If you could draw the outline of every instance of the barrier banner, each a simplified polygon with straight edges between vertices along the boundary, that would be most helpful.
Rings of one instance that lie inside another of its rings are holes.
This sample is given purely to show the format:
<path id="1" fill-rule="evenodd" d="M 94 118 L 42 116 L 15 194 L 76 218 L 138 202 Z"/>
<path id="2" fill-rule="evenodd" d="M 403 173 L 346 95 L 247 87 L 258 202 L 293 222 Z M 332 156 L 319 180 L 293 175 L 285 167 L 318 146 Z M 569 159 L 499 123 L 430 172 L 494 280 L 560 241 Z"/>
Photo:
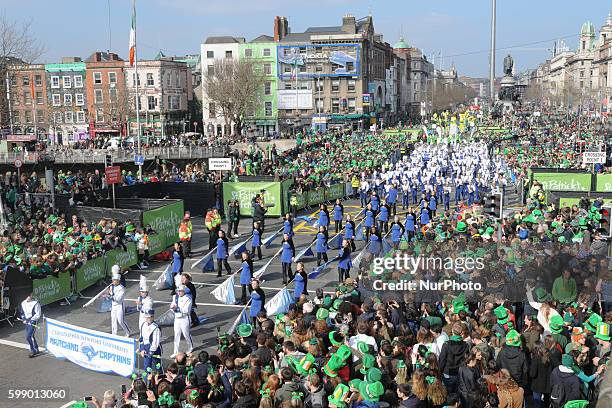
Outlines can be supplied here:
<path id="1" fill-rule="evenodd" d="M 298 203 L 297 206 L 298 209 L 302 209 L 306 207 L 307 201 L 307 194 L 309 194 L 305 191 L 301 193 L 296 193 L 297 203 Z"/>
<path id="2" fill-rule="evenodd" d="M 326 193 L 325 192 L 325 197 L 327 201 L 331 201 L 340 198 L 340 199 L 344 197 L 345 190 L 345 186 L 342 182 L 337 184 L 333 184 L 329 187 L 325 189 Z"/>
<path id="3" fill-rule="evenodd" d="M 542 185 L 544 190 L 549 191 L 590 191 L 591 185 L 591 174 L 577 173 L 545 173 L 533 172 L 533 179 L 539 181 Z"/>
<path id="4" fill-rule="evenodd" d="M 161 252 L 179 240 L 178 235 L 178 231 L 179 225 L 184 215 L 184 202 L 180 200 L 156 209 L 144 211 L 142 215 L 142 222 L 143 226 L 150 225 L 157 234 L 149 235 L 149 250 L 151 256 Z"/>
<path id="5" fill-rule="evenodd" d="M 79 292 L 93 285 L 100 280 L 106 277 L 105 259 L 102 256 L 88 261 L 86 263 L 76 270 L 76 286 L 75 290 Z"/>
<path id="6" fill-rule="evenodd" d="M 127 251 L 125 251 L 121 248 L 116 248 L 106 253 L 106 272 L 109 277 L 111 274 L 112 266 L 116 264 L 120 266 L 122 270 L 124 270 L 136 264 L 138 259 L 137 256 L 137 252 L 135 243 L 131 242 L 126 243 Z"/>
<path id="7" fill-rule="evenodd" d="M 325 200 L 325 189 L 323 188 L 316 188 L 318 189 L 308 191 L 308 205 L 311 206 L 317 205 L 324 202 Z"/>
<path id="8" fill-rule="evenodd" d="M 134 371 L 136 359 L 136 340 L 109 334 L 72 325 L 53 319 L 45 318 L 46 331 L 45 348 L 58 359 L 67 359 L 73 363 L 89 370 L 106 373 L 114 373 L 126 377 L 130 376 Z"/>
<path id="9" fill-rule="evenodd" d="M 612 174 L 598 174 L 596 177 L 596 191 L 599 192 L 612 192 Z"/>
<path id="10" fill-rule="evenodd" d="M 282 215 L 282 205 L 283 199 L 281 195 L 281 182 L 223 182 L 223 200 L 226 214 L 228 213 L 227 202 L 230 200 L 238 200 L 239 202 L 241 215 L 250 217 L 252 213 L 252 208 L 251 201 L 257 194 L 261 194 L 261 190 L 265 190 L 264 195 L 264 202 L 268 210 L 266 216 L 278 217 Z"/>
<path id="11" fill-rule="evenodd" d="M 46 305 L 60 300 L 70 296 L 72 294 L 71 285 L 71 274 L 67 272 L 59 273 L 59 277 L 49 276 L 43 279 L 33 279 L 33 292 L 35 299 L 36 297 L 42 306 Z"/>

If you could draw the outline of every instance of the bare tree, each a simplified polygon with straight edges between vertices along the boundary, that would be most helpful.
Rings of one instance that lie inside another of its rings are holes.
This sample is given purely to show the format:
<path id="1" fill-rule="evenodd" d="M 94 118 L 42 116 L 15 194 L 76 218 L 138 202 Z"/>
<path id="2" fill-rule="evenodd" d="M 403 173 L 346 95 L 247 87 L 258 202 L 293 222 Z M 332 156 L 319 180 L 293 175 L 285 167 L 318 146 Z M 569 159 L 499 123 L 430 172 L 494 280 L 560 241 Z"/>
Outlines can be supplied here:
<path id="1" fill-rule="evenodd" d="M 236 125 L 236 133 L 241 134 L 245 117 L 254 107 L 263 91 L 264 79 L 262 67 L 249 60 L 219 59 L 214 62 L 214 75 L 207 76 L 203 83 L 209 105 L 214 104 L 216 110 L 223 115 L 227 129 L 231 126 L 232 122 Z"/>
<path id="2" fill-rule="evenodd" d="M 31 29 L 31 22 L 20 23 L 8 20 L 5 14 L 0 14 L 0 127 L 4 127 L 8 125 L 9 120 L 8 107 L 8 102 L 6 98 L 6 89 L 7 67 L 13 63 L 31 63 L 40 57 L 45 51 L 45 47 L 32 36 Z"/>

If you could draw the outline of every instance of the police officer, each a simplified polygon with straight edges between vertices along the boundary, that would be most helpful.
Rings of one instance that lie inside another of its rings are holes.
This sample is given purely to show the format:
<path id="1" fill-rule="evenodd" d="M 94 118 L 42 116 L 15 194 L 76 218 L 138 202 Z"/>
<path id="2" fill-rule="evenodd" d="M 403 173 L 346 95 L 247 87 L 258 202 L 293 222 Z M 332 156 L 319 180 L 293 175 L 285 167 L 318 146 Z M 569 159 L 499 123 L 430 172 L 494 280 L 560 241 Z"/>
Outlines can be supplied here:
<path id="1" fill-rule="evenodd" d="M 136 302 L 136 308 L 139 313 L 139 327 L 142 327 L 145 321 L 145 315 L 153 309 L 153 299 L 150 297 L 148 285 L 145 278 L 142 274 L 140 278 L 139 289 L 140 293 Z"/>
<path id="2" fill-rule="evenodd" d="M 146 311 L 143 315 L 144 317 L 144 321 L 140 327 L 140 354 L 144 359 L 143 368 L 146 372 L 148 368 L 152 369 L 159 363 L 161 363 L 162 348 L 161 347 L 161 330 L 157 323 L 154 322 L 154 310 L 151 308 Z"/>
<path id="3" fill-rule="evenodd" d="M 32 293 L 30 293 L 25 300 L 21 302 L 21 317 L 26 329 L 26 339 L 29 345 L 30 349 L 29 357 L 32 358 L 40 354 L 37 342 L 35 337 L 35 333 L 38 326 L 38 322 L 42 315 L 40 302 L 34 298 Z"/>
<path id="4" fill-rule="evenodd" d="M 185 338 L 188 346 L 187 353 L 191 353 L 193 349 L 193 343 L 190 331 L 190 326 L 191 322 L 190 316 L 192 308 L 192 302 L 191 297 L 185 294 L 185 286 L 181 284 L 176 287 L 176 293 L 171 304 L 170 309 L 174 311 L 174 352 L 171 356 L 173 359 L 179 351 L 181 336 Z"/>
<path id="5" fill-rule="evenodd" d="M 111 310 L 111 333 L 116 336 L 118 327 L 121 326 L 125 333 L 125 337 L 129 337 L 130 331 L 124 320 L 124 304 L 125 288 L 121 283 L 121 275 L 118 273 L 112 273 L 112 282 L 109 288 L 107 297 L 112 301 Z"/>

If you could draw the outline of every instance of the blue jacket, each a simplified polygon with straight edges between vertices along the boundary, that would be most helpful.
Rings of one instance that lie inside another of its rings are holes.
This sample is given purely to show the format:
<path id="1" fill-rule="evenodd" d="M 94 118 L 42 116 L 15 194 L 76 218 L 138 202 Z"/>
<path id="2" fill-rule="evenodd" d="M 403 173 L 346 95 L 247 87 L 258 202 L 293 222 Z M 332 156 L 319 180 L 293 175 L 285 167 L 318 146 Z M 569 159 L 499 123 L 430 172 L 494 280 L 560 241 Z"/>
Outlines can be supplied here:
<path id="1" fill-rule="evenodd" d="M 256 290 L 252 291 L 250 295 L 251 299 L 250 310 L 250 314 L 249 312 L 250 317 L 255 317 L 262 309 L 264 305 L 263 302 L 264 299 L 262 297 Z"/>
<path id="2" fill-rule="evenodd" d="M 395 204 L 396 200 L 397 200 L 398 190 L 394 187 L 393 187 L 389 189 L 389 190 L 387 198 L 387 202 L 390 204 Z"/>
<path id="3" fill-rule="evenodd" d="M 388 222 L 389 218 L 389 211 L 387 207 L 385 206 L 381 206 L 378 218 L 379 221 Z"/>
<path id="4" fill-rule="evenodd" d="M 339 255 L 338 253 L 339 261 L 338 267 L 342 269 L 350 269 L 352 266 L 351 257 L 351 253 L 350 248 L 346 247 L 348 248 L 340 248 Z"/>
<path id="5" fill-rule="evenodd" d="M 381 246 L 382 244 L 380 238 L 375 234 L 371 234 L 370 238 L 369 251 L 371 253 L 375 255 L 378 255 L 381 251 Z"/>
<path id="6" fill-rule="evenodd" d="M 321 253 L 326 253 L 328 248 L 327 247 L 327 239 L 324 233 L 319 232 L 316 237 L 316 252 Z"/>
<path id="7" fill-rule="evenodd" d="M 372 196 L 371 200 L 372 210 L 377 211 L 378 211 L 380 202 L 378 196 Z"/>
<path id="8" fill-rule="evenodd" d="M 283 224 L 283 234 L 287 234 L 290 238 L 293 235 L 293 231 L 292 224 L 289 220 L 285 220 Z"/>
<path id="9" fill-rule="evenodd" d="M 333 217 L 334 221 L 341 221 L 343 217 L 343 207 L 339 205 L 335 205 L 334 208 L 333 213 Z"/>
<path id="10" fill-rule="evenodd" d="M 284 263 L 290 263 L 292 262 L 292 258 L 295 257 L 295 250 L 289 242 L 285 241 L 282 243 L 281 262 Z"/>
<path id="11" fill-rule="evenodd" d="M 372 227 L 374 224 L 374 214 L 372 210 L 366 210 L 365 215 L 364 226 L 367 227 Z"/>
<path id="12" fill-rule="evenodd" d="M 259 230 L 257 229 L 253 229 L 252 246 L 253 247 L 257 247 L 261 245 L 261 235 Z"/>
<path id="13" fill-rule="evenodd" d="M 319 213 L 319 226 L 329 226 L 329 222 L 330 224 L 328 213 L 324 212 L 326 211 L 321 210 Z"/>
<path id="14" fill-rule="evenodd" d="M 416 231 L 415 230 L 415 219 L 413 215 L 412 214 L 408 214 L 406 218 L 405 225 L 406 230 L 412 232 Z"/>
<path id="15" fill-rule="evenodd" d="M 437 203 L 435 197 L 432 197 L 430 200 L 429 205 L 429 209 L 433 211 L 435 211 L 437 207 Z"/>
<path id="16" fill-rule="evenodd" d="M 391 227 L 391 241 L 395 243 L 400 242 L 402 234 L 402 228 L 401 224 L 397 223 L 393 223 Z"/>
<path id="17" fill-rule="evenodd" d="M 217 254 L 217 259 L 227 259 L 228 257 L 228 248 L 224 240 L 220 238 L 217 241 L 217 249 L 216 256 Z"/>
<path id="18" fill-rule="evenodd" d="M 345 225 L 345 232 L 344 237 L 347 239 L 352 239 L 352 238 L 354 235 L 354 227 L 352 223 L 351 222 L 347 222 Z"/>
<path id="19" fill-rule="evenodd" d="M 421 211 L 421 225 L 424 225 L 429 224 L 430 220 L 429 216 L 429 212 L 427 209 L 423 208 Z"/>
<path id="20" fill-rule="evenodd" d="M 250 265 L 248 261 L 243 261 L 242 263 L 242 267 L 240 275 L 240 284 L 243 285 L 248 285 L 250 284 L 253 272 Z"/>
<path id="21" fill-rule="evenodd" d="M 295 285 L 294 290 L 294 296 L 297 300 L 298 299 L 304 291 L 306 281 L 304 277 L 301 273 L 296 273 L 296 274 L 294 278 Z"/>
<path id="22" fill-rule="evenodd" d="M 177 273 L 180 272 L 181 263 L 181 259 L 178 251 L 174 251 L 173 253 L 172 270 L 173 273 Z"/>

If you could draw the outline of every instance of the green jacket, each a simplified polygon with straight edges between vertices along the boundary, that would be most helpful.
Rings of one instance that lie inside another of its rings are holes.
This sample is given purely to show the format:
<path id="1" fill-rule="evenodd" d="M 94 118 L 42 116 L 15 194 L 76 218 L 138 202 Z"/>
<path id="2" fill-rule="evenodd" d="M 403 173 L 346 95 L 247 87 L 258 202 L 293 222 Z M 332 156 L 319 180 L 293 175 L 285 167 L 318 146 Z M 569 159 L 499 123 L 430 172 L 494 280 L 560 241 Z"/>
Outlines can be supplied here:
<path id="1" fill-rule="evenodd" d="M 577 294 L 576 280 L 573 277 L 568 280 L 570 281 L 565 281 L 562 276 L 557 278 L 556 278 L 553 284 L 552 293 L 553 298 L 561 303 L 570 303 L 576 300 Z"/>

